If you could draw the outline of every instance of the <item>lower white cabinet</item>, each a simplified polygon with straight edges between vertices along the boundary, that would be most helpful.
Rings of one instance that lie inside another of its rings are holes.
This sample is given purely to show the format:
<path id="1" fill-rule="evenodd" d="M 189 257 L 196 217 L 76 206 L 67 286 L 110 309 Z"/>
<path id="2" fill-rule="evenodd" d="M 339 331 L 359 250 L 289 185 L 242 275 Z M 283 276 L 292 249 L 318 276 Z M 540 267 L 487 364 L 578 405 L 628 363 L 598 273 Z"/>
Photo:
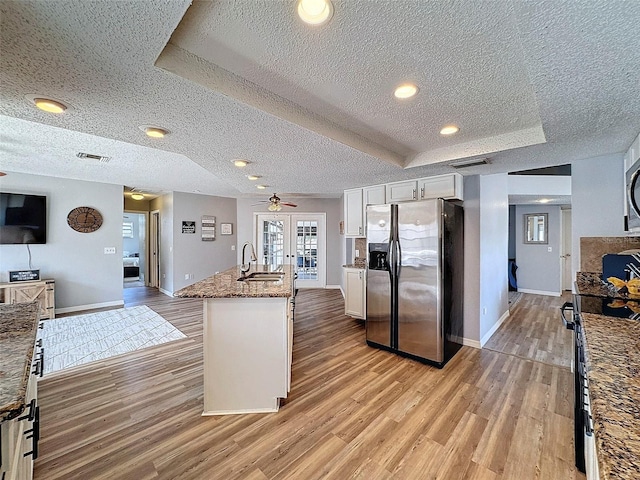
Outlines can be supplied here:
<path id="1" fill-rule="evenodd" d="M 345 314 L 356 318 L 365 319 L 366 317 L 366 277 L 364 269 L 347 267 L 345 270 Z"/>

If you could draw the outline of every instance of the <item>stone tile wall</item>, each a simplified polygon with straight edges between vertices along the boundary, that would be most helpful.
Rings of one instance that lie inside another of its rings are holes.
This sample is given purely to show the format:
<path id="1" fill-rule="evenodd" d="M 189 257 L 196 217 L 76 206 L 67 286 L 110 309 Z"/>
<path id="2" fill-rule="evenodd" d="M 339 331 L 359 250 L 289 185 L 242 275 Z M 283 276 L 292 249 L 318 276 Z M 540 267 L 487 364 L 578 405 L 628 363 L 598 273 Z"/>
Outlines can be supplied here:
<path id="1" fill-rule="evenodd" d="M 613 253 L 618 253 L 629 250 L 640 249 L 640 237 L 581 237 L 580 240 L 580 270 L 583 272 L 593 272 L 602 273 L 602 255 Z"/>

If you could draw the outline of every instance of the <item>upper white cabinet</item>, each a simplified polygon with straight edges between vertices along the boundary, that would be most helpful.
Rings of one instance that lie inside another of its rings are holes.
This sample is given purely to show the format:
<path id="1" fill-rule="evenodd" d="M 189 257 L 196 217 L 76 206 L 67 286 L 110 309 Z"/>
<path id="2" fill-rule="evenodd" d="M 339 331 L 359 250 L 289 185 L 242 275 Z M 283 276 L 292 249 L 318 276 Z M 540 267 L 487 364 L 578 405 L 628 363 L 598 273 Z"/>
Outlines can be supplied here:
<path id="1" fill-rule="evenodd" d="M 366 206 L 370 205 L 438 198 L 463 200 L 463 176 L 457 173 L 442 175 L 414 180 L 398 182 L 347 190 L 344 191 L 344 208 L 345 236 L 350 237 L 362 237 L 366 235 Z"/>
<path id="2" fill-rule="evenodd" d="M 356 189 L 346 190 L 344 192 L 344 209 L 345 235 L 351 237 L 360 237 L 364 235 L 363 222 L 363 191 L 361 187 Z"/>
<path id="3" fill-rule="evenodd" d="M 378 186 L 363 187 L 363 206 L 366 208 L 367 205 L 380 205 L 386 203 L 385 185 L 376 185 Z"/>
<path id="4" fill-rule="evenodd" d="M 386 203 L 415 200 L 417 199 L 417 181 L 413 180 L 414 181 L 407 181 L 390 183 L 385 185 L 386 189 Z"/>
<path id="5" fill-rule="evenodd" d="M 425 178 L 418 181 L 418 199 L 424 199 L 442 198 L 447 199 L 463 199 L 463 177 L 459 174 L 451 174 L 449 175 L 445 175 Z"/>

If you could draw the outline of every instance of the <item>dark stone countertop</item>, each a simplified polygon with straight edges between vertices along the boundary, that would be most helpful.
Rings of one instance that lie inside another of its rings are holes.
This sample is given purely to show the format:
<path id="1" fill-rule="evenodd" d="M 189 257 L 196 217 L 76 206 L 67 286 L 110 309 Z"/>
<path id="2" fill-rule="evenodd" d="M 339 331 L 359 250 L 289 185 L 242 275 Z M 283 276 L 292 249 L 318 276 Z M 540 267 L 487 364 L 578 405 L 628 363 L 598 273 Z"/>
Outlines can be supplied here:
<path id="1" fill-rule="evenodd" d="M 581 317 L 586 346 L 586 357 L 591 405 L 601 479 L 640 480 L 640 321 L 594 314 L 583 313 Z"/>
<path id="2" fill-rule="evenodd" d="M 27 384 L 31 371 L 32 358 L 39 320 L 40 307 L 38 301 L 29 303 L 9 304 L 0 304 L 0 422 L 14 418 L 20 415 L 24 411 Z"/>
<path id="3" fill-rule="evenodd" d="M 590 296 L 595 297 L 625 299 L 636 299 L 640 300 L 640 296 L 628 294 L 620 291 L 611 285 L 603 281 L 600 273 L 592 272 L 577 272 L 575 285 L 577 293 L 584 296 Z"/>

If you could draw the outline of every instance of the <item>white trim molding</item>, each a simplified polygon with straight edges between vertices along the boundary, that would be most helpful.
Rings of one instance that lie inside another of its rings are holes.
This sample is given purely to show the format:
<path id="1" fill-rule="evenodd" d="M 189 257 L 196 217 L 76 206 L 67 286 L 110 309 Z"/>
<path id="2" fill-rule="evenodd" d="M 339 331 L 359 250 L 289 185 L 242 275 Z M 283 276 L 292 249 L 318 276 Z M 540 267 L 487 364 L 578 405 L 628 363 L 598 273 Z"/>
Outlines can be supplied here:
<path id="1" fill-rule="evenodd" d="M 159 291 L 164 294 L 168 296 L 173 297 L 173 293 L 167 290 L 160 288 L 158 288 Z"/>
<path id="2" fill-rule="evenodd" d="M 56 309 L 56 314 L 60 314 L 95 309 L 109 307 L 120 307 L 124 306 L 124 300 L 119 300 L 117 301 L 105 302 L 92 304 L 80 305 L 71 307 L 67 307 Z"/>
<path id="3" fill-rule="evenodd" d="M 546 291 L 534 290 L 518 288 L 518 292 L 523 293 L 552 296 L 556 297 L 560 297 L 561 296 L 561 292 L 556 292 Z"/>
<path id="4" fill-rule="evenodd" d="M 479 349 L 483 348 L 482 347 L 480 342 L 476 340 L 465 338 L 463 338 L 463 342 L 462 342 L 464 346 L 467 346 Z"/>
<path id="5" fill-rule="evenodd" d="M 483 337 L 480 341 L 481 349 L 485 345 L 492 336 L 504 322 L 510 315 L 508 308 L 499 319 Z"/>

